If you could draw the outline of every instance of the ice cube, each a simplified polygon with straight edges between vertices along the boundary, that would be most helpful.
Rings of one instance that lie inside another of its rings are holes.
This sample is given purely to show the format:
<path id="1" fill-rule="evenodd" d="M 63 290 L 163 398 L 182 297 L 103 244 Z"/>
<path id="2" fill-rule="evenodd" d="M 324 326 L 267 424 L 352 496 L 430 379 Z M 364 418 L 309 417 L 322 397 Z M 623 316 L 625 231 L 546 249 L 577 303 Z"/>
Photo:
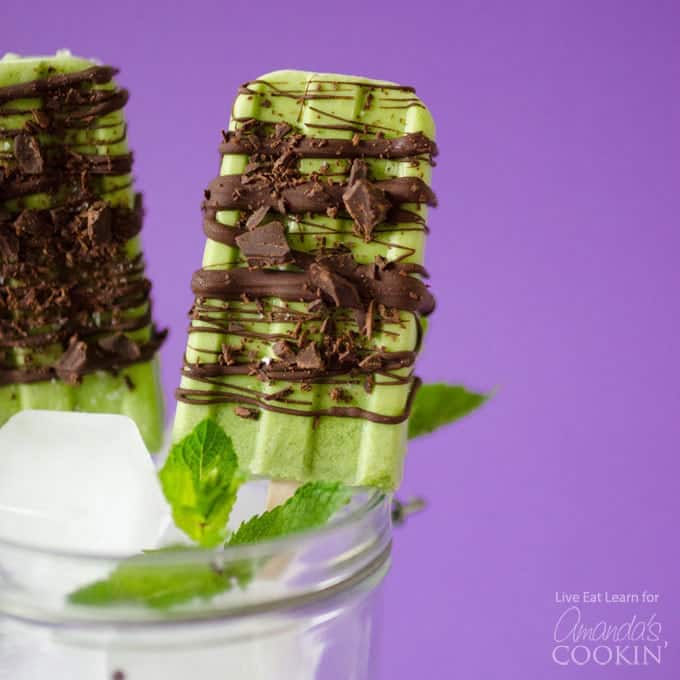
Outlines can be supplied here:
<path id="1" fill-rule="evenodd" d="M 33 545 L 44 549 L 111 554 L 132 554 L 155 546 L 170 522 L 170 512 L 159 485 L 155 468 L 135 423 L 127 416 L 45 411 L 23 411 L 14 416 L 0 431 L 0 539 Z"/>

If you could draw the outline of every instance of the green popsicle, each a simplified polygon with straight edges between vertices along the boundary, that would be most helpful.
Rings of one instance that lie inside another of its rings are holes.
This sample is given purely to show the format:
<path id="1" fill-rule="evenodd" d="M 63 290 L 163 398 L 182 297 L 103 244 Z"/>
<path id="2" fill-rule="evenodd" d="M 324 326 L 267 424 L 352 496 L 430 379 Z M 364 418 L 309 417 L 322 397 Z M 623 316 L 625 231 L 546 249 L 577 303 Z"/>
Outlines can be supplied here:
<path id="1" fill-rule="evenodd" d="M 60 51 L 53 57 L 22 58 L 9 54 L 0 60 L 0 425 L 22 408 L 121 413 L 135 419 L 150 450 L 159 449 L 163 434 L 163 412 L 156 353 L 163 336 L 154 330 L 138 234 L 141 224 L 141 204 L 132 187 L 131 162 L 122 110 L 128 95 L 111 80 L 116 71 Z"/>
<path id="2" fill-rule="evenodd" d="M 436 202 L 429 186 L 434 147 L 434 126 L 430 113 L 412 89 L 364 78 L 279 70 L 242 86 L 234 104 L 229 129 L 223 136 L 221 176 L 210 184 L 204 205 L 206 244 L 202 270 L 193 276 L 192 286 L 196 296 L 178 401 L 173 438 L 183 438 L 203 417 L 215 417 L 231 437 L 243 464 L 255 475 L 294 481 L 325 480 L 395 489 L 401 480 L 410 402 L 417 386 L 412 367 L 421 339 L 421 316 L 430 313 L 435 303 L 422 282 L 427 205 Z"/>

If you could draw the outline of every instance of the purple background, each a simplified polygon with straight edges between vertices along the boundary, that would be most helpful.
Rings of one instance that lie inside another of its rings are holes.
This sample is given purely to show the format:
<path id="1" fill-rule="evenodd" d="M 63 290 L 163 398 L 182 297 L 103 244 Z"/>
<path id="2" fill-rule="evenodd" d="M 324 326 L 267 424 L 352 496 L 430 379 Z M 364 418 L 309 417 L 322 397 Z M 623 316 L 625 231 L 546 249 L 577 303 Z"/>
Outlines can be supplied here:
<path id="1" fill-rule="evenodd" d="M 228 2 L 156 3 L 125 0 L 111 3 L 3 0 L 0 34 L 1 49 L 40 54 L 64 46 L 122 67 L 120 81 L 133 91 L 128 113 L 137 174 L 149 210 L 144 235 L 159 321 L 173 330 L 162 356 L 168 396 L 176 383 L 190 298 L 188 282 L 204 248 L 199 211 L 202 189 L 217 171 L 216 146 L 238 84 L 281 66 L 355 73 L 413 83 L 438 119 L 441 158 L 434 178 L 442 206 L 432 214 L 428 263 L 439 304 L 420 369 L 421 375 L 498 391 L 489 406 L 458 426 L 413 445 L 403 494 L 425 494 L 431 507 L 396 536 L 394 566 L 387 580 L 380 680 L 421 678 L 676 677 L 680 671 L 679 505 L 680 377 L 678 331 L 680 176 L 680 4 L 660 1 L 468 2 Z M 630 669 L 593 666 L 558 668 L 550 659 L 554 621 L 565 606 L 555 604 L 555 591 L 642 591 L 660 592 L 659 605 L 584 608 L 585 617 L 615 623 L 656 612 L 669 645 L 660 667 Z"/>

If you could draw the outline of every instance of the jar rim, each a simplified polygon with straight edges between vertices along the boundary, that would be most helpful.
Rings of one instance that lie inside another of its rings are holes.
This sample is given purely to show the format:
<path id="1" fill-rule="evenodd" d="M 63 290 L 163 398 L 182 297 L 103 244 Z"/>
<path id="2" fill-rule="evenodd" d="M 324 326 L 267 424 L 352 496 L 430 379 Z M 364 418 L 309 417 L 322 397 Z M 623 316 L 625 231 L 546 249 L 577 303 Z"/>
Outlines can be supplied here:
<path id="1" fill-rule="evenodd" d="M 0 620 L 4 616 L 39 625 L 125 627 L 190 623 L 248 617 L 254 614 L 280 611 L 321 601 L 382 577 L 389 562 L 391 543 L 391 495 L 372 489 L 357 489 L 345 511 L 323 527 L 253 544 L 214 549 L 178 547 L 134 555 L 114 556 L 92 553 L 59 551 L 0 540 Z M 224 574 L 229 584 L 205 597 L 199 594 L 183 597 L 167 606 L 156 606 L 133 590 L 121 599 L 82 603 L 72 599 L 74 594 L 104 582 L 122 566 L 130 562 L 142 569 L 141 579 L 148 578 L 147 568 L 209 568 L 217 574 Z M 247 564 L 254 566 L 253 579 L 241 584 L 237 574 Z"/>
<path id="2" fill-rule="evenodd" d="M 378 489 L 363 490 L 366 495 L 365 500 L 349 511 L 318 528 L 305 530 L 279 537 L 263 540 L 256 543 L 212 548 L 202 548 L 198 546 L 191 546 L 191 550 L 187 550 L 185 545 L 176 549 L 165 548 L 161 551 L 151 553 L 160 565 L 173 562 L 173 557 L 180 557 L 183 564 L 193 561 L 190 556 L 195 556 L 195 561 L 204 562 L 206 558 L 212 559 L 216 555 L 235 560 L 242 558 L 255 558 L 269 555 L 273 552 L 324 537 L 330 537 L 335 533 L 362 520 L 390 499 L 390 495 Z M 10 540 L 0 537 L 0 549 L 7 548 L 30 555 L 46 557 L 64 558 L 69 560 L 86 561 L 120 562 L 134 557 L 129 553 L 90 552 L 75 550 L 43 547 L 29 542 Z"/>

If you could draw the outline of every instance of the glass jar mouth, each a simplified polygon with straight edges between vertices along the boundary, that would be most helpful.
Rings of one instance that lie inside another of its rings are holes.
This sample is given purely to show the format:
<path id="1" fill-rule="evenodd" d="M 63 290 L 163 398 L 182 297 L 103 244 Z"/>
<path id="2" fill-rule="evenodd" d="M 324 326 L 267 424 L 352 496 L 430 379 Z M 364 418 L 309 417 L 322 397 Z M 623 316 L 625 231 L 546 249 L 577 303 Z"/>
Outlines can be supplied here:
<path id="1" fill-rule="evenodd" d="M 0 615 L 40 624 L 66 626 L 130 626 L 222 620 L 303 606 L 357 587 L 383 575 L 387 567 L 391 545 L 391 496 L 376 490 L 357 490 L 348 506 L 326 526 L 254 544 L 212 549 L 178 547 L 134 556 L 54 550 L 0 539 Z M 199 589 L 196 594 L 165 606 L 143 598 L 125 600 L 84 602 L 72 598 L 73 594 L 108 581 L 122 568 L 130 567 L 144 579 L 182 578 L 186 572 L 189 582 L 198 569 L 202 576 L 213 574 L 231 579 L 224 591 L 210 592 L 209 598 Z M 247 574 L 246 580 L 240 579 L 245 565 Z"/>
<path id="2" fill-rule="evenodd" d="M 319 528 L 301 531 L 281 537 L 263 540 L 253 544 L 229 546 L 225 549 L 192 547 L 191 551 L 181 548 L 174 550 L 167 548 L 153 554 L 153 558 L 164 564 L 171 564 L 174 556 L 179 557 L 179 561 L 185 565 L 189 556 L 194 556 L 199 563 L 216 555 L 223 556 L 228 553 L 229 559 L 249 559 L 268 556 L 280 550 L 285 551 L 294 546 L 323 537 L 331 536 L 336 532 L 361 520 L 384 504 L 391 502 L 391 496 L 377 489 L 360 491 L 354 495 L 347 510 L 324 526 Z M 5 539 L 0 536 L 0 551 L 7 549 L 24 552 L 27 556 L 34 555 L 50 556 L 80 561 L 92 561 L 121 562 L 133 556 L 129 553 L 88 552 L 77 550 L 46 548 L 27 541 L 18 541 Z"/>

